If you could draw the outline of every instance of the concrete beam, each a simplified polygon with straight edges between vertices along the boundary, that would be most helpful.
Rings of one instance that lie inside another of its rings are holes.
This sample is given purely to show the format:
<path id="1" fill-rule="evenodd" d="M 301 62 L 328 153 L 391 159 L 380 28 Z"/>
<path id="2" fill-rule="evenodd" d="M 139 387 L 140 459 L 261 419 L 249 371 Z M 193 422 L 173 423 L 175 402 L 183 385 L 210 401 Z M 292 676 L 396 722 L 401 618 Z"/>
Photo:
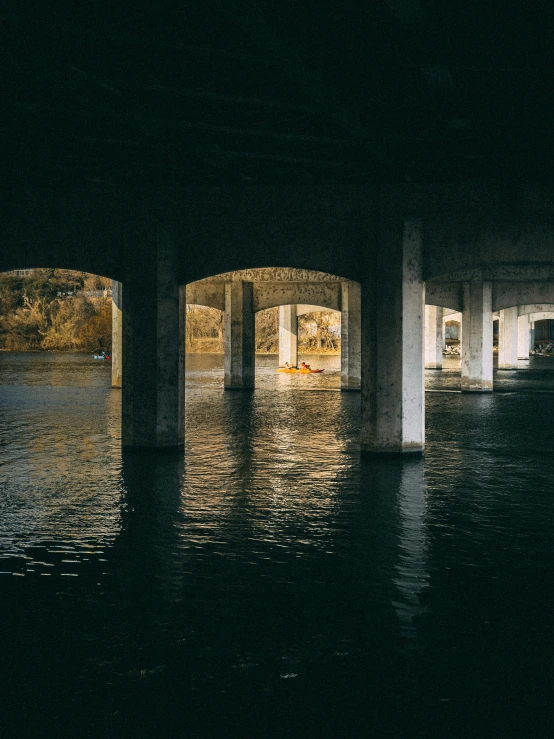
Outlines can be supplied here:
<path id="1" fill-rule="evenodd" d="M 426 305 L 433 305 L 438 306 L 460 312 L 463 308 L 463 289 L 461 283 L 453 282 L 445 282 L 427 281 L 425 284 L 425 299 Z"/>
<path id="2" fill-rule="evenodd" d="M 320 309 L 340 310 L 341 282 L 283 282 L 262 282 L 254 283 L 254 312 L 283 305 L 307 304 L 321 306 Z"/>
<path id="3" fill-rule="evenodd" d="M 492 307 L 493 311 L 501 310 L 512 307 L 533 304 L 554 304 L 554 280 L 550 281 L 537 281 L 532 282 L 528 281 L 514 282 L 502 282 L 494 283 L 492 287 Z"/>
<path id="4" fill-rule="evenodd" d="M 527 315 L 537 313 L 550 312 L 554 312 L 554 304 L 542 303 L 543 304 L 538 304 L 518 305 L 518 316 Z"/>

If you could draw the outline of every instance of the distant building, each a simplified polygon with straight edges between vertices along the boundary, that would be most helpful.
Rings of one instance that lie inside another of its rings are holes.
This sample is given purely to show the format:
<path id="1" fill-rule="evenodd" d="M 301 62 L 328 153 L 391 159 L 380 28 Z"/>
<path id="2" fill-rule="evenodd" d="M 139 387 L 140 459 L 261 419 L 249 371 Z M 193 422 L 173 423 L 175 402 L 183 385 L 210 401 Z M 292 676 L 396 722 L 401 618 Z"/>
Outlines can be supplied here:
<path id="1" fill-rule="evenodd" d="M 27 268 L 25 269 L 16 269 L 6 272 L 5 274 L 12 276 L 25 277 L 31 274 L 34 270 L 33 268 Z"/>

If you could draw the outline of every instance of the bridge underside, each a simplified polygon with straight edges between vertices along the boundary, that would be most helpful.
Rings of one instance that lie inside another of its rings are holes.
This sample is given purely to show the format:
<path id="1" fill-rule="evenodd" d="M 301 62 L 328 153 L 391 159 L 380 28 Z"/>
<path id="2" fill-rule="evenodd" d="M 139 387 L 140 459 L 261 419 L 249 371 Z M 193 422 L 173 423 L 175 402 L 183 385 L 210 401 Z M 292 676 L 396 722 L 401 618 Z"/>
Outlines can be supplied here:
<path id="1" fill-rule="evenodd" d="M 275 304 L 318 304 L 340 309 L 351 333 L 360 327 L 363 448 L 371 451 L 420 452 L 423 447 L 423 347 L 434 342 L 424 336 L 424 303 L 463 312 L 463 385 L 468 391 L 491 389 L 491 312 L 522 305 L 554 303 L 554 191 L 549 184 L 553 152 L 551 34 L 545 13 L 525 7 L 525 24 L 504 5 L 450 3 L 447 12 L 414 0 L 359 4 L 345 0 L 317 13 L 293 2 L 278 10 L 265 0 L 193 0 L 185 4 L 125 2 L 73 5 L 70 15 L 14 2 L 5 16 L 4 158 L 0 190 L 0 270 L 51 266 L 85 270 L 123 283 L 123 383 L 124 444 L 169 447 L 182 443 L 182 344 L 184 285 L 232 271 L 274 267 L 319 271 L 342 278 L 340 297 L 337 282 L 282 288 L 282 297 L 270 296 L 250 277 L 216 287 L 218 305 L 226 305 L 236 361 L 228 378 L 248 375 L 250 348 L 246 329 L 250 312 Z M 353 294 L 344 307 L 344 284 L 360 286 L 359 312 Z M 513 314 L 504 313 L 503 336 L 513 335 Z M 435 345 L 440 320 L 434 313 Z"/>

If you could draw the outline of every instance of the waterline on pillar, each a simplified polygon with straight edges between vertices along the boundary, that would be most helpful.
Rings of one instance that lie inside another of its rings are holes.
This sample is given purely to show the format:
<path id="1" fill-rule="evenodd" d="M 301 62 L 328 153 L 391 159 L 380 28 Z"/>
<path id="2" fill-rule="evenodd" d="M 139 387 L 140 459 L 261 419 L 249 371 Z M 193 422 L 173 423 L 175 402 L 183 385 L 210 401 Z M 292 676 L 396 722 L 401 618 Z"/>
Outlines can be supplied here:
<path id="1" fill-rule="evenodd" d="M 385 458 L 409 458 L 420 457 L 424 455 L 424 448 L 420 445 L 414 445 L 401 448 L 385 448 L 381 447 L 369 448 L 362 448 L 359 452 L 364 456 L 378 457 Z"/>

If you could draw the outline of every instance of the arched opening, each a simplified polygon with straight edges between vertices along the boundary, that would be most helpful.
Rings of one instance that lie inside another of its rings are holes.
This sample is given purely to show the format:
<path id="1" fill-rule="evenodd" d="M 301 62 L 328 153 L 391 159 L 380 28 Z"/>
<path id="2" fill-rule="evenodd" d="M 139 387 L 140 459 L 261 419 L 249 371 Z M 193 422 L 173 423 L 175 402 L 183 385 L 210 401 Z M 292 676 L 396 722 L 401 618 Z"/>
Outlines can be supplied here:
<path id="1" fill-rule="evenodd" d="M 112 282 L 110 278 L 81 271 L 53 268 L 27 268 L 13 270 L 0 274 L 0 350 L 11 352 L 38 352 L 42 351 L 110 353 L 112 342 Z"/>
<path id="2" fill-rule="evenodd" d="M 335 275 L 314 271 L 286 268 L 260 268 L 224 273 L 186 285 L 187 328 L 197 325 L 201 314 L 205 325 L 211 323 L 209 342 L 211 346 L 217 341 L 216 350 L 224 354 L 224 386 L 229 389 L 253 387 L 257 360 L 260 368 L 275 370 L 281 367 L 296 368 L 298 361 L 298 352 L 328 356 L 341 354 L 341 360 L 335 362 L 336 376 L 340 372 L 342 389 L 360 389 L 361 325 L 359 284 Z M 187 349 L 200 348 L 199 341 L 187 338 Z"/>

